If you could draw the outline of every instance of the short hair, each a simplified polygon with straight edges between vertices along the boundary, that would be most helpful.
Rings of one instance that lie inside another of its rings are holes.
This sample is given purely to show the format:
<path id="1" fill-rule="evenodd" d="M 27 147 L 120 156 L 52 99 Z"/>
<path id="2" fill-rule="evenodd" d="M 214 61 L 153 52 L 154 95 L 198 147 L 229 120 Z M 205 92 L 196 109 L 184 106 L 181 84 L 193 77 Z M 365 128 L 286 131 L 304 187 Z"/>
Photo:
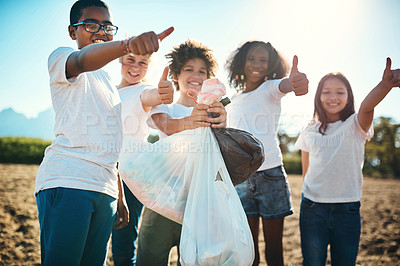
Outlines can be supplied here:
<path id="1" fill-rule="evenodd" d="M 173 79 L 179 75 L 181 71 L 184 66 L 189 60 L 198 58 L 203 60 L 205 63 L 207 71 L 207 78 L 214 77 L 216 72 L 217 67 L 217 63 L 211 49 L 210 49 L 205 45 L 201 43 L 197 42 L 193 40 L 187 40 L 187 41 L 173 48 L 173 50 L 165 56 L 169 61 L 170 77 Z M 178 82 L 174 81 L 174 84 L 177 90 L 179 90 L 179 86 Z"/>
<path id="2" fill-rule="evenodd" d="M 345 121 L 351 114 L 355 113 L 354 102 L 354 97 L 352 89 L 350 84 L 347 78 L 343 74 L 339 72 L 329 73 L 322 77 L 318 85 L 314 101 L 314 111 L 313 118 L 314 122 L 320 122 L 321 124 L 318 129 L 319 132 L 324 135 L 327 129 L 328 125 L 328 118 L 322 106 L 321 97 L 322 89 L 326 80 L 330 79 L 335 78 L 343 82 L 347 90 L 348 98 L 347 103 L 345 107 L 340 113 L 340 120 Z"/>
<path id="3" fill-rule="evenodd" d="M 248 41 L 241 46 L 232 53 L 228 59 L 226 63 L 226 68 L 228 71 L 228 78 L 230 86 L 234 87 L 238 90 L 243 90 L 246 83 L 246 76 L 244 72 L 245 66 L 246 61 L 248 53 L 253 47 L 262 47 L 266 49 L 269 54 L 268 67 L 268 72 L 266 76 L 269 80 L 280 79 L 284 77 L 288 74 L 289 70 L 289 64 L 280 52 L 275 49 L 270 42 L 266 43 L 262 41 Z"/>
<path id="4" fill-rule="evenodd" d="M 92 7 L 93 6 L 107 8 L 105 9 L 109 10 L 109 8 L 106 3 L 100 0 L 79 0 L 75 2 L 71 8 L 70 13 L 70 25 L 77 23 L 82 16 L 82 10 L 88 7 Z"/>

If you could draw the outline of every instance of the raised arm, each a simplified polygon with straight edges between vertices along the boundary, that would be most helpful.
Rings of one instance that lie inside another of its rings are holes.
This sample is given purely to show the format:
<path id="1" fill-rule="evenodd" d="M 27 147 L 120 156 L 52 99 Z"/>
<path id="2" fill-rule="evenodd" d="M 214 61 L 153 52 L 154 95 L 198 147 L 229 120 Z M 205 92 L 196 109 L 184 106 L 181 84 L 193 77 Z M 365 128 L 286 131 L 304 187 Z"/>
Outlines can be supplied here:
<path id="1" fill-rule="evenodd" d="M 158 88 L 151 89 L 143 91 L 141 95 L 141 100 L 143 108 L 146 112 L 150 110 L 153 107 L 160 104 L 169 104 L 173 102 L 174 89 L 172 84 L 171 82 L 167 80 L 169 69 L 168 67 L 165 67 L 163 74 L 158 85 Z"/>
<path id="2" fill-rule="evenodd" d="M 282 80 L 282 81 L 279 85 L 279 90 L 284 93 L 288 93 L 292 91 L 294 92 L 296 96 L 299 96 L 304 95 L 308 93 L 308 84 L 309 82 L 306 75 L 303 73 L 298 71 L 298 57 L 295 55 L 293 58 L 292 68 L 291 69 L 289 77 Z"/>
<path id="3" fill-rule="evenodd" d="M 66 67 L 66 74 L 67 78 L 73 77 L 85 72 L 97 70 L 101 68 L 113 60 L 124 55 L 126 52 L 123 48 L 120 41 L 112 41 L 110 42 L 87 45 L 79 51 L 72 53 L 67 60 Z M 171 34 L 174 29 L 172 27 L 157 35 L 153 32 L 144 33 L 136 37 L 132 37 L 125 43 L 129 49 L 129 51 L 135 54 L 151 54 L 159 50 L 159 42 L 170 34 Z"/>
<path id="4" fill-rule="evenodd" d="M 391 59 L 387 57 L 386 63 L 386 67 L 383 74 L 382 80 L 378 84 L 366 97 L 362 103 L 359 110 L 358 115 L 358 120 L 360 125 L 363 130 L 367 132 L 371 125 L 373 120 L 374 109 L 385 97 L 390 91 L 394 87 L 400 87 L 400 69 L 391 70 Z"/>

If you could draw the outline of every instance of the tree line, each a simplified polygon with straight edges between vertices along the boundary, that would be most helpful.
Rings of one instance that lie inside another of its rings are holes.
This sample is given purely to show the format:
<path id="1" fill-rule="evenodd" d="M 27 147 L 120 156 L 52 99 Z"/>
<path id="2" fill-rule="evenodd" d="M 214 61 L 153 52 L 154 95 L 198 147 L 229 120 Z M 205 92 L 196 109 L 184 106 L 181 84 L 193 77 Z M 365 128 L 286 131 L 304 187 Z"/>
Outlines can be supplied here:
<path id="1" fill-rule="evenodd" d="M 374 120 L 374 136 L 366 144 L 364 166 L 363 171 L 365 175 L 374 177 L 389 178 L 400 178 L 400 124 L 394 123 L 392 118 L 386 117 L 379 117 Z M 36 138 L 14 137 L 0 137 L 0 163 L 40 164 L 43 158 L 45 148 L 52 142 Z M 294 145 L 298 136 L 290 136 L 283 132 L 279 132 L 278 136 L 280 143 L 280 147 L 282 151 L 284 164 L 287 173 L 292 174 L 301 174 L 301 159 L 300 152 Z M 148 142 L 154 142 L 158 140 L 158 135 L 149 135 Z"/>

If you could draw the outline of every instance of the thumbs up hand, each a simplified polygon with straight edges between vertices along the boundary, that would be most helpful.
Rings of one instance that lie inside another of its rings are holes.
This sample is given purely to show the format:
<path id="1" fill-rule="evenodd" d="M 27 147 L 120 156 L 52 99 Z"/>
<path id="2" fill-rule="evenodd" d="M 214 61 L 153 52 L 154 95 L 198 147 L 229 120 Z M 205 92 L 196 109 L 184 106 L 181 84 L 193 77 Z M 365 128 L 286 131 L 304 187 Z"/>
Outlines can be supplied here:
<path id="1" fill-rule="evenodd" d="M 391 70 L 391 65 L 392 63 L 390 58 L 388 57 L 386 60 L 386 66 L 383 74 L 382 81 L 386 86 L 391 88 L 396 87 L 400 87 L 400 69 Z"/>
<path id="2" fill-rule="evenodd" d="M 163 72 L 162 76 L 158 85 L 158 94 L 161 104 L 169 104 L 173 102 L 174 89 L 172 83 L 169 81 L 167 79 L 169 71 L 169 67 L 165 67 Z"/>
<path id="3" fill-rule="evenodd" d="M 134 37 L 131 38 L 127 41 L 128 51 L 134 54 L 141 55 L 151 54 L 158 51 L 159 47 L 159 43 L 165 38 L 171 34 L 174 30 L 174 28 L 170 27 L 159 34 L 155 34 L 153 31 L 149 32 L 143 33 L 141 35 Z"/>
<path id="4" fill-rule="evenodd" d="M 298 96 L 304 95 L 308 93 L 308 84 L 309 82 L 306 75 L 303 73 L 298 71 L 298 57 L 295 55 L 293 59 L 292 67 L 289 76 L 289 81 L 293 91 L 297 97 Z"/>

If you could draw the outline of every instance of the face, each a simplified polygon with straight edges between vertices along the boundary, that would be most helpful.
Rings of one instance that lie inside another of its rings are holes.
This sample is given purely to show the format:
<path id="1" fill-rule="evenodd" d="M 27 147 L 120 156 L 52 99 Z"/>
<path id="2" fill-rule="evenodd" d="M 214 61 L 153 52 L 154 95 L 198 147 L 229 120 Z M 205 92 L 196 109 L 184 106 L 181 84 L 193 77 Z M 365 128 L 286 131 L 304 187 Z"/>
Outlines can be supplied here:
<path id="1" fill-rule="evenodd" d="M 247 55 L 246 60 L 244 71 L 246 76 L 246 91 L 255 89 L 264 82 L 268 69 L 269 53 L 264 47 L 258 46 L 250 49 Z"/>
<path id="2" fill-rule="evenodd" d="M 203 59 L 198 58 L 194 58 L 196 59 L 191 59 L 187 61 L 180 72 L 177 77 L 178 78 L 173 81 L 177 81 L 179 85 L 180 92 L 186 94 L 187 89 L 193 89 L 200 92 L 202 86 L 202 82 L 208 78 L 208 74 L 206 64 Z"/>
<path id="3" fill-rule="evenodd" d="M 69 34 L 72 39 L 77 41 L 78 46 L 79 50 L 88 45 L 95 43 L 101 43 L 113 40 L 113 36 L 107 35 L 104 32 L 102 28 L 96 33 L 91 33 L 86 31 L 84 25 L 80 25 L 76 27 L 69 26 Z M 107 9 L 103 7 L 99 7 L 91 6 L 93 7 L 88 7 L 82 10 L 82 16 L 78 22 L 95 22 L 101 24 L 107 24 L 112 25 L 111 20 L 111 16 Z"/>
<path id="4" fill-rule="evenodd" d="M 122 57 L 120 61 L 122 65 L 121 70 L 122 78 L 122 82 L 121 82 L 123 86 L 127 86 L 136 84 L 142 81 L 147 73 L 150 57 L 150 55 L 137 55 L 129 54 Z"/>
<path id="5" fill-rule="evenodd" d="M 324 83 L 322 87 L 320 99 L 321 101 L 322 107 L 327 115 L 329 122 L 337 122 L 340 118 L 340 112 L 346 107 L 348 100 L 348 94 L 347 89 L 344 83 L 340 79 L 334 78 L 328 78 Z"/>

